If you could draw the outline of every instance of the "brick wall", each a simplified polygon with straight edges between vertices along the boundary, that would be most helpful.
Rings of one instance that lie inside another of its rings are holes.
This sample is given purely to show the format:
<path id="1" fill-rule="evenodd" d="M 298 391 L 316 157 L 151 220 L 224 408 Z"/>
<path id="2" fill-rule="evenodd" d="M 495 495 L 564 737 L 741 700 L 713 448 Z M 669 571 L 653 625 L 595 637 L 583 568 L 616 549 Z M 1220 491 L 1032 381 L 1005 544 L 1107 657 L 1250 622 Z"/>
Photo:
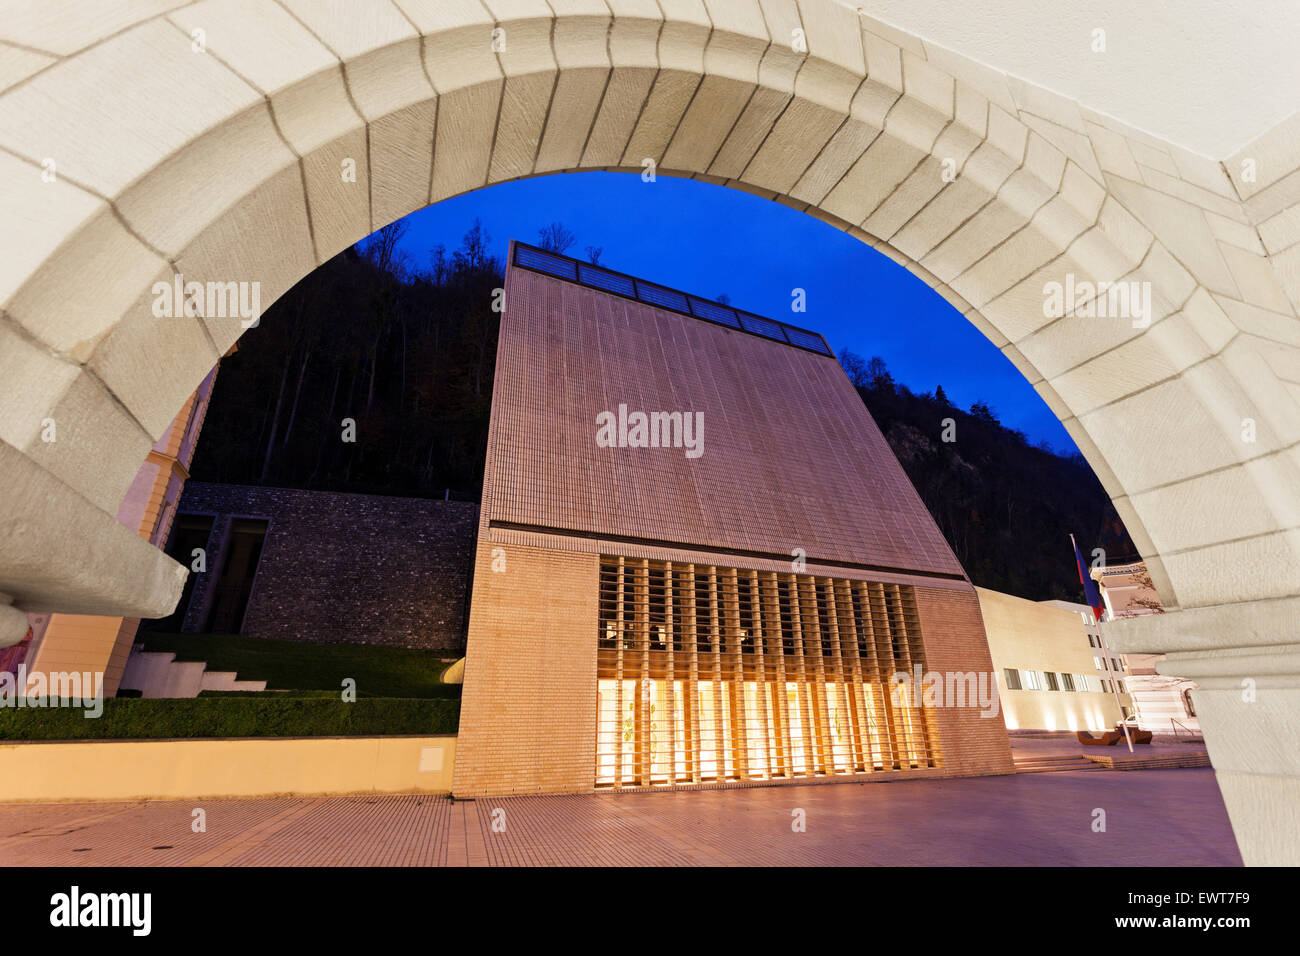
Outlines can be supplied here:
<path id="1" fill-rule="evenodd" d="M 478 507 L 473 503 L 191 482 L 186 485 L 179 512 L 216 515 L 207 550 L 207 572 L 196 582 L 184 629 L 197 630 L 212 600 L 234 517 L 268 519 L 268 529 L 241 632 L 251 636 L 323 643 L 359 643 L 458 652 L 464 649 L 465 617 Z"/>
<path id="2" fill-rule="evenodd" d="M 474 573 L 475 593 L 470 622 L 453 789 L 456 796 L 521 793 L 589 791 L 594 787 L 596 716 L 596 637 L 599 560 L 598 555 L 496 544 L 481 540 Z"/>
<path id="3" fill-rule="evenodd" d="M 986 681 L 993 680 L 991 658 L 978 599 L 974 587 L 965 585 L 951 588 L 916 586 L 915 595 L 927 660 L 927 670 L 940 673 L 978 673 Z M 943 755 L 944 776 L 956 776 L 1008 773 L 1013 771 L 1009 742 L 1001 709 L 995 716 L 982 716 L 979 707 L 942 706 L 935 709 Z"/>

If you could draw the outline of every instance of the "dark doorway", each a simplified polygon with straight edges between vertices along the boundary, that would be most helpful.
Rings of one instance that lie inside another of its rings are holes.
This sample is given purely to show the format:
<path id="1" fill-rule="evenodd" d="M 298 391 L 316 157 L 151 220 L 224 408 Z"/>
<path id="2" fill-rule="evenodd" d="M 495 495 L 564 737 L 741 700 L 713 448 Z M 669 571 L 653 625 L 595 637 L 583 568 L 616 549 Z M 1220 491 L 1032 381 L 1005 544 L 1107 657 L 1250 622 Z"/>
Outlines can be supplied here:
<path id="1" fill-rule="evenodd" d="M 196 551 L 201 550 L 205 552 L 204 561 L 215 518 L 211 515 L 177 514 L 166 551 L 169 556 L 190 570 L 183 588 L 182 594 L 173 613 L 163 618 L 142 621 L 141 629 L 166 633 L 178 633 L 182 631 L 185 617 L 197 582 L 206 579 L 206 572 L 195 572 Z"/>
<path id="2" fill-rule="evenodd" d="M 201 630 L 208 633 L 229 634 L 240 633 L 261 554 L 268 524 L 266 519 L 233 519 L 225 547 L 221 573 L 213 595 L 209 613 Z"/>

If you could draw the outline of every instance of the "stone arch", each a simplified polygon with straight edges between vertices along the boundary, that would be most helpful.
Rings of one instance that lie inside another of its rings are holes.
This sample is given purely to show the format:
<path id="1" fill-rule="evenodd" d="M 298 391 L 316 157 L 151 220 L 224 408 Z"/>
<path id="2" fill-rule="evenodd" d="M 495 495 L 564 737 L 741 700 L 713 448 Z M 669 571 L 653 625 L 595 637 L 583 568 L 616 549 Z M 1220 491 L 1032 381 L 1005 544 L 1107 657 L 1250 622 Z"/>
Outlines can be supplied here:
<path id="1" fill-rule="evenodd" d="M 21 609 L 156 616 L 173 606 L 184 572 L 112 518 L 150 444 L 241 330 L 239 319 L 154 316 L 155 282 L 259 282 L 263 308 L 319 263 L 387 222 L 451 196 L 512 178 L 581 169 L 655 170 L 745 189 L 830 222 L 895 258 L 946 297 L 1020 368 L 1076 439 L 1125 519 L 1168 606 L 1224 615 L 1221 606 L 1247 601 L 1264 629 L 1284 619 L 1300 591 L 1300 413 L 1295 152 L 1293 120 L 1242 152 L 1263 167 L 1249 184 L 1228 175 L 1237 164 L 1197 156 L 828 0 L 371 0 L 343 5 L 299 0 L 208 0 L 159 13 L 152 3 L 127 4 L 89 25 L 17 21 L 0 27 L 13 67 L 0 80 L 0 201 L 8 222 L 0 284 L 0 474 L 10 492 L 1 503 L 0 592 Z M 1139 281 L 1152 291 L 1151 323 L 1043 313 L 1045 283 Z M 1187 651 L 1198 646 L 1185 625 L 1146 627 L 1130 649 Z M 58 441 L 42 441 L 42 422 L 57 424 Z"/>

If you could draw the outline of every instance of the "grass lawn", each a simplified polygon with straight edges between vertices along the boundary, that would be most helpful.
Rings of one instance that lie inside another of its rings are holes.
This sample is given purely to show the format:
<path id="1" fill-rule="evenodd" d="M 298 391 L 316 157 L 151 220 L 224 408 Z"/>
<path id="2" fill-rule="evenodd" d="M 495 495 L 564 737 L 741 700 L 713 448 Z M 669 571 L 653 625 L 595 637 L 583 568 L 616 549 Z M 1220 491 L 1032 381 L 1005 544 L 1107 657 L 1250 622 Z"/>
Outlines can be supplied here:
<path id="1" fill-rule="evenodd" d="M 358 698 L 414 698 L 459 699 L 461 686 L 440 683 L 441 674 L 451 663 L 435 652 L 354 644 L 320 644 L 230 635 L 187 634 L 160 634 L 144 632 L 136 639 L 149 651 L 174 651 L 177 660 L 205 661 L 210 671 L 235 671 L 240 680 L 266 680 L 268 691 L 328 691 L 340 695 L 346 677 L 355 681 Z"/>

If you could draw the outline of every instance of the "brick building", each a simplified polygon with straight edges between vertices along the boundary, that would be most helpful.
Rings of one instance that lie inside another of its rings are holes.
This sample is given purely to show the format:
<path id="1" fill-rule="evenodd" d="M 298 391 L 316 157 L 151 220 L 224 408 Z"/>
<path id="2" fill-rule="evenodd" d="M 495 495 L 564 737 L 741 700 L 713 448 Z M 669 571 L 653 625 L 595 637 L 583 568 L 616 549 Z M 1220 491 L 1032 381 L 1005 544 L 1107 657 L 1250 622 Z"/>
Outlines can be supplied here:
<path id="1" fill-rule="evenodd" d="M 160 630 L 202 633 L 234 633 L 307 642 L 372 644 L 459 653 L 464 649 L 465 616 L 478 507 L 475 503 L 210 483 L 190 481 L 186 486 L 168 549 L 175 559 L 193 568 L 196 548 L 203 553 L 203 571 L 191 574 L 175 614 L 152 625 Z"/>
<path id="2" fill-rule="evenodd" d="M 454 791 L 457 795 L 932 776 L 1010 772 L 1011 761 L 1004 723 L 972 707 L 930 706 L 889 686 L 895 672 L 992 673 L 989 652 L 974 589 L 821 335 L 517 243 L 510 250 L 476 555 Z"/>

